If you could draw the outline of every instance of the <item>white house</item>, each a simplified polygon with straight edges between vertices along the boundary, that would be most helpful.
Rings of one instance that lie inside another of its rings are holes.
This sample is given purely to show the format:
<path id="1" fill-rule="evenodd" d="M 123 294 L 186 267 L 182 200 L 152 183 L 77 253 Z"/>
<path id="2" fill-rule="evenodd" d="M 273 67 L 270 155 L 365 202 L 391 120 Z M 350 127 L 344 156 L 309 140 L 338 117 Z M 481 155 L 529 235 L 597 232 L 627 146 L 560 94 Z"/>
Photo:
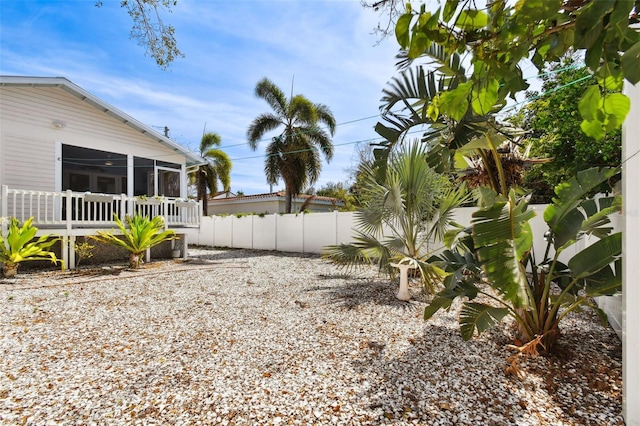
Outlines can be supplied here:
<path id="1" fill-rule="evenodd" d="M 63 237 L 67 245 L 78 235 L 86 235 L 101 227 L 112 227 L 113 213 L 123 215 L 141 211 L 164 216 L 169 227 L 199 227 L 199 204 L 180 202 L 187 197 L 187 170 L 203 163 L 202 159 L 151 128 L 98 98 L 65 78 L 0 76 L 0 217 L 14 216 L 23 221 L 33 215 L 35 225 L 50 233 L 55 233 Z M 73 267 L 73 252 L 70 259 Z"/>

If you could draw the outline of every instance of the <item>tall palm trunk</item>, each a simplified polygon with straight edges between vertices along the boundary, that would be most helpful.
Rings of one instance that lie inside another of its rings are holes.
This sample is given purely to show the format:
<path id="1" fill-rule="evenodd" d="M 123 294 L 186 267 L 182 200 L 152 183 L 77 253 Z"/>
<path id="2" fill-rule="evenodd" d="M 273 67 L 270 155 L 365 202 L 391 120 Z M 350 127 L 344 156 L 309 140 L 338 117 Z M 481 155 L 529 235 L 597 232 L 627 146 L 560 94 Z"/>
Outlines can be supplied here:
<path id="1" fill-rule="evenodd" d="M 289 186 L 286 187 L 285 196 L 285 213 L 291 213 L 292 211 L 292 192 Z"/>

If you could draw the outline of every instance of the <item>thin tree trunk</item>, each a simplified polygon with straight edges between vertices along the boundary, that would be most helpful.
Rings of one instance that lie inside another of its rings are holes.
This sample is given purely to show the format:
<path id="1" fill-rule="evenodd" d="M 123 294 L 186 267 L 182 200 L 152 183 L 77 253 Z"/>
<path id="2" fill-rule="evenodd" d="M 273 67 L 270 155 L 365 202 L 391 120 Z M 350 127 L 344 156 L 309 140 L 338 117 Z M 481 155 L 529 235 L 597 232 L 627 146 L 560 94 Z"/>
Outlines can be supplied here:
<path id="1" fill-rule="evenodd" d="M 16 277 L 19 264 L 17 263 L 9 264 L 11 263 L 5 263 L 2 271 L 3 273 L 4 278 L 11 278 Z"/>
<path id="2" fill-rule="evenodd" d="M 291 213 L 292 211 L 292 192 L 289 186 L 287 184 L 286 189 L 286 200 L 285 213 Z"/>
<path id="3" fill-rule="evenodd" d="M 140 254 L 131 252 L 129 258 L 129 265 L 131 269 L 136 269 L 140 267 L 142 255 Z"/>

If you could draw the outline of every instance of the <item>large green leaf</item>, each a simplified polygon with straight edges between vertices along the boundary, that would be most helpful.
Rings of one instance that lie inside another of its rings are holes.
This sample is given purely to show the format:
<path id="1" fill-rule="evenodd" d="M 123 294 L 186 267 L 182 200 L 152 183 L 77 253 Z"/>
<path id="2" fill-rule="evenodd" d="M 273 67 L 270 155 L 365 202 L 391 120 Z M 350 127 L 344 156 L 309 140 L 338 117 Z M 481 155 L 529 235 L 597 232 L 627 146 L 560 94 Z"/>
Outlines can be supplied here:
<path id="1" fill-rule="evenodd" d="M 544 218 L 552 232 L 552 236 L 556 250 L 560 249 L 566 244 L 576 238 L 576 234 L 581 228 L 586 216 L 578 209 L 587 195 L 603 182 L 612 177 L 619 172 L 619 169 L 609 168 L 591 168 L 580 172 L 574 177 L 567 181 L 562 183 L 555 188 L 556 196 L 551 204 L 545 209 Z"/>
<path id="2" fill-rule="evenodd" d="M 467 111 L 469 107 L 469 97 L 472 87 L 472 82 L 468 82 L 461 84 L 453 90 L 449 90 L 441 94 L 439 103 L 440 107 L 440 111 L 455 120 L 460 121 Z"/>
<path id="3" fill-rule="evenodd" d="M 625 52 L 621 59 L 621 67 L 626 79 L 633 84 L 639 83 L 640 79 L 640 42 L 636 42 L 634 45 Z"/>
<path id="4" fill-rule="evenodd" d="M 409 31 L 410 25 L 414 14 L 406 13 L 398 18 L 395 29 L 396 38 L 401 47 L 405 48 L 409 46 L 410 40 L 410 35 Z"/>
<path id="5" fill-rule="evenodd" d="M 416 58 L 422 54 L 423 54 L 426 49 L 430 46 L 431 42 L 427 35 L 422 32 L 417 32 L 411 39 L 408 54 L 409 58 Z"/>
<path id="6" fill-rule="evenodd" d="M 616 91 L 621 91 L 623 88 L 623 82 L 624 80 L 621 69 L 613 63 L 606 62 L 597 70 L 596 76 L 599 85 L 603 87 L 607 90 Z"/>
<path id="7" fill-rule="evenodd" d="M 588 136 L 592 137 L 596 140 L 601 140 L 604 136 L 606 132 L 604 126 L 602 122 L 598 120 L 583 120 L 580 126 L 581 130 Z"/>
<path id="8" fill-rule="evenodd" d="M 605 123 L 607 127 L 607 131 L 610 131 L 621 126 L 627 115 L 630 110 L 630 99 L 625 95 L 621 93 L 609 93 L 604 96 L 603 104 L 601 108 L 606 117 Z M 640 68 L 640 61 L 638 65 Z"/>
<path id="9" fill-rule="evenodd" d="M 456 26 L 465 30 L 473 30 L 480 29 L 488 25 L 489 19 L 488 14 L 481 10 L 466 9 L 461 11 L 458 17 L 456 22 Z"/>
<path id="10" fill-rule="evenodd" d="M 601 99 L 600 90 L 597 85 L 592 85 L 586 89 L 582 97 L 579 102 L 578 107 L 580 113 L 583 119 L 590 121 L 596 119 L 598 110 L 600 103 Z"/>
<path id="11" fill-rule="evenodd" d="M 584 290 L 587 297 L 595 297 L 605 295 L 613 295 L 620 292 L 622 289 L 622 259 L 620 258 L 614 262 L 613 268 L 609 265 L 608 265 L 596 273 L 593 274 L 585 279 L 585 285 Z"/>
<path id="12" fill-rule="evenodd" d="M 499 82 L 495 79 L 492 79 L 478 87 L 474 87 L 472 94 L 472 108 L 477 114 L 482 115 L 489 113 L 492 110 L 498 99 Z"/>
<path id="13" fill-rule="evenodd" d="M 445 297 L 435 297 L 428 306 L 425 307 L 424 316 L 425 321 L 431 318 L 435 313 L 441 309 L 448 310 L 451 305 L 453 300 L 449 298 Z"/>
<path id="14" fill-rule="evenodd" d="M 535 20 L 542 19 L 560 10 L 562 4 L 562 0 L 518 0 L 515 5 L 515 8 L 518 12 L 519 17 L 529 20 Z"/>
<path id="15" fill-rule="evenodd" d="M 473 336 L 475 330 L 477 330 L 479 334 L 491 327 L 509 313 L 508 308 L 498 308 L 483 304 L 468 302 L 464 304 L 459 317 L 460 328 L 461 334 L 464 340 L 470 340 Z"/>
<path id="16" fill-rule="evenodd" d="M 580 231 L 594 236 L 598 238 L 603 238 L 610 234 L 613 229 L 612 226 L 608 226 L 611 222 L 608 216 L 621 210 L 622 206 L 622 197 L 611 197 L 612 202 L 606 202 L 602 203 L 602 201 L 607 199 L 600 199 L 601 203 L 599 203 L 600 207 L 603 210 L 597 211 L 598 207 L 594 199 L 587 200 L 581 204 L 587 215 L 587 219 L 582 223 Z"/>
<path id="17" fill-rule="evenodd" d="M 446 2 L 443 10 L 442 19 L 446 22 L 450 20 L 453 16 L 454 15 L 459 2 L 459 0 L 446 0 Z"/>
<path id="18" fill-rule="evenodd" d="M 527 209 L 527 203 L 523 200 L 517 200 L 512 192 L 507 202 L 498 202 L 487 208 L 477 211 L 473 214 L 472 225 L 473 238 L 477 253 L 490 284 L 516 307 L 523 306 L 527 304 L 527 289 L 528 282 L 522 262 L 524 256 L 532 247 L 533 237 L 529 220 L 535 216 L 535 211 Z"/>
<path id="19" fill-rule="evenodd" d="M 598 272 L 619 258 L 622 252 L 622 233 L 618 232 L 599 240 L 593 244 L 582 250 L 570 259 L 568 263 L 569 268 L 573 277 L 579 279 L 586 278 Z"/>
<path id="20" fill-rule="evenodd" d="M 612 10 L 614 2 L 608 1 L 593 1 L 582 8 L 576 20 L 575 37 L 575 46 L 581 48 L 590 48 L 598 38 L 603 30 L 603 18 Z"/>

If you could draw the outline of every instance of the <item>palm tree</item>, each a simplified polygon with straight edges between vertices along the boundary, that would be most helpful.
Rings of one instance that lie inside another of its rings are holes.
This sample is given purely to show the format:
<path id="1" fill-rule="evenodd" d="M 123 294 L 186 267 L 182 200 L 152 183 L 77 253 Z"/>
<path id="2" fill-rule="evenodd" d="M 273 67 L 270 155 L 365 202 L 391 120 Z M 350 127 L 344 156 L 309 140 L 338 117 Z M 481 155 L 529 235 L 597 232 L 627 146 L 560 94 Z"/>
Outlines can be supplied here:
<path id="1" fill-rule="evenodd" d="M 269 184 L 276 184 L 281 177 L 285 183 L 286 197 L 286 213 L 292 213 L 292 196 L 299 193 L 307 186 L 316 182 L 321 170 L 321 151 L 327 161 L 331 160 L 333 153 L 333 145 L 330 137 L 335 133 L 336 121 L 327 105 L 313 103 L 300 94 L 287 99 L 283 92 L 269 79 L 265 78 L 258 82 L 255 91 L 256 96 L 265 100 L 271 107 L 274 112 L 264 113 L 255 118 L 249 127 L 247 134 L 250 147 L 256 151 L 259 140 L 268 132 L 284 126 L 281 134 L 273 138 L 266 150 L 265 173 Z M 323 124 L 327 126 L 329 132 L 318 125 Z"/>
<path id="2" fill-rule="evenodd" d="M 206 164 L 200 166 L 195 173 L 195 182 L 197 189 L 197 201 L 203 200 L 203 215 L 208 217 L 207 198 L 208 194 L 214 195 L 218 190 L 218 181 L 221 183 L 224 191 L 230 190 L 230 174 L 232 167 L 232 163 L 228 155 L 225 152 L 213 147 L 221 145 L 221 138 L 217 133 L 209 132 L 203 134 L 200 144 L 199 151 L 201 157 L 206 160 Z"/>
<path id="3" fill-rule="evenodd" d="M 409 260 L 417 266 L 421 277 L 427 289 L 434 293 L 434 286 L 442 277 L 439 269 L 430 264 L 428 259 L 434 254 L 433 242 L 443 241 L 445 232 L 452 226 L 452 210 L 469 200 L 468 192 L 464 185 L 453 187 L 446 178 L 430 168 L 426 161 L 427 152 L 424 145 L 417 142 L 391 154 L 384 176 L 380 179 L 378 171 L 366 166 L 363 182 L 363 188 L 370 196 L 362 207 L 356 213 L 355 242 L 323 247 L 323 257 L 348 269 L 364 264 L 377 263 L 381 271 L 392 272 L 391 263 Z"/>

